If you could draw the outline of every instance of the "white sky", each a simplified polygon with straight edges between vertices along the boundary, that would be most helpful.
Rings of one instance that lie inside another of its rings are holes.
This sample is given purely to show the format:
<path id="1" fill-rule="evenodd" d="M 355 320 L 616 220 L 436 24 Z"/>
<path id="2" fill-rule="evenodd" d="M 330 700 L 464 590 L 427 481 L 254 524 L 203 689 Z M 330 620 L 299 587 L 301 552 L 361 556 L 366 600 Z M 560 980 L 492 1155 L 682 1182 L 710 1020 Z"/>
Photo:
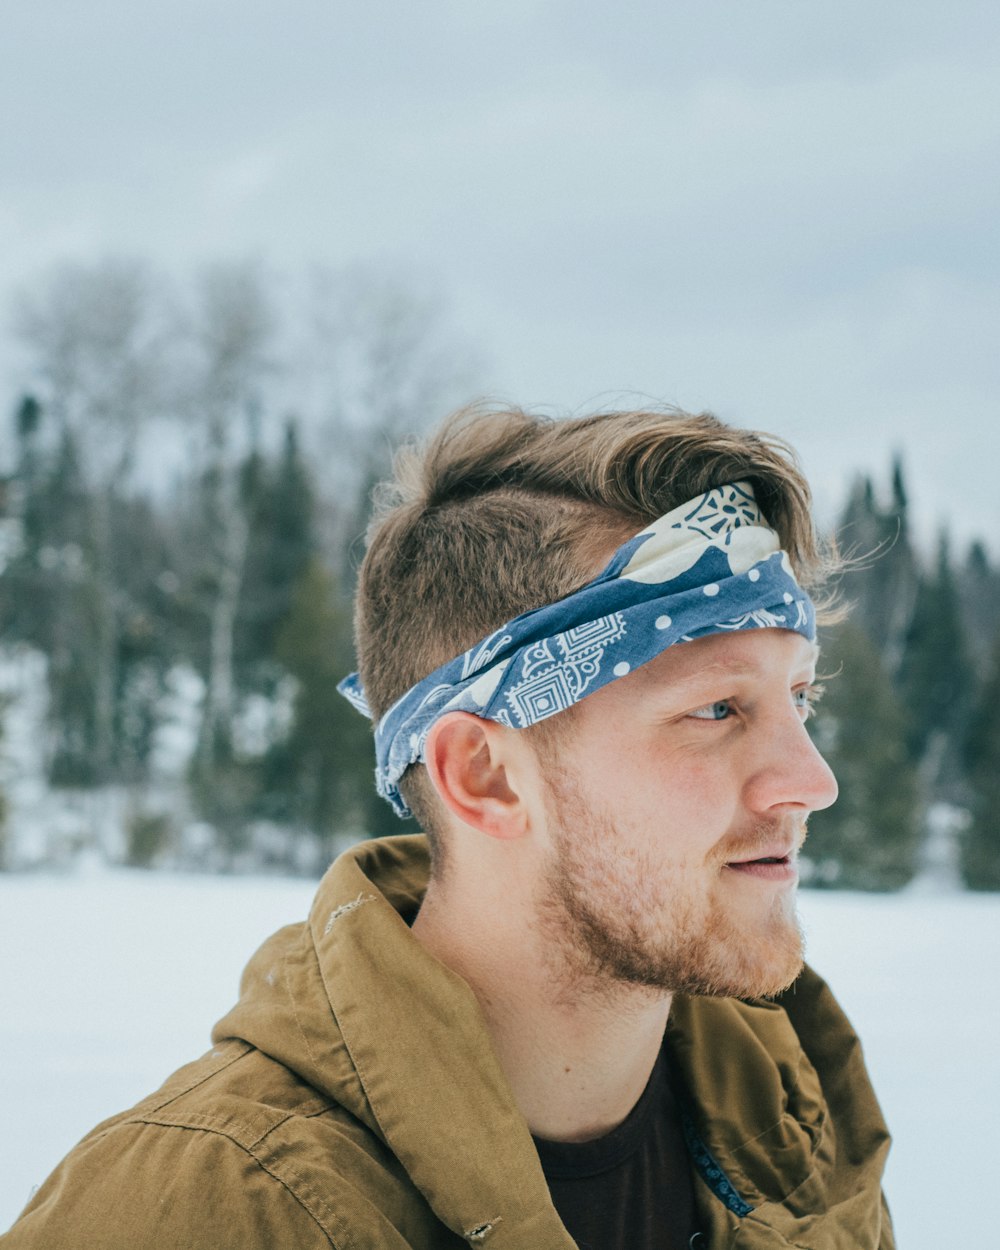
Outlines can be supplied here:
<path id="1" fill-rule="evenodd" d="M 395 267 L 448 299 L 455 322 L 491 361 L 483 388 L 519 402 L 572 410 L 636 391 L 783 434 L 799 447 L 822 504 L 839 502 L 852 467 L 886 472 L 891 448 L 903 447 L 918 514 L 929 527 L 949 516 L 962 537 L 980 533 L 1000 552 L 998 393 L 1000 113 L 1000 8 L 994 0 L 841 0 L 685 0 L 607 4 L 546 0 L 336 3 L 332 0 L 160 0 L 7 0 L 0 64 L 0 300 L 59 260 L 135 253 L 178 275 L 208 258 L 256 255 L 287 271 L 311 261 Z"/>

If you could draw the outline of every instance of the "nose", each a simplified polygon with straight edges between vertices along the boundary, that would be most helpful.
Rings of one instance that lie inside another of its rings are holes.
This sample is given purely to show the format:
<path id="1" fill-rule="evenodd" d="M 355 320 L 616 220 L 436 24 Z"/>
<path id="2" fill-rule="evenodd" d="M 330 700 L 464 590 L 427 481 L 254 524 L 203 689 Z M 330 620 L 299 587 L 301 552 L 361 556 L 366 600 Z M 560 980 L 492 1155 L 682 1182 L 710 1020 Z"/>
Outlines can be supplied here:
<path id="1" fill-rule="evenodd" d="M 832 806 L 838 795 L 838 784 L 832 771 L 819 752 L 798 714 L 792 708 L 780 723 L 762 730 L 761 750 L 746 784 L 744 800 L 750 809 L 763 815 L 783 810 L 807 813 Z"/>

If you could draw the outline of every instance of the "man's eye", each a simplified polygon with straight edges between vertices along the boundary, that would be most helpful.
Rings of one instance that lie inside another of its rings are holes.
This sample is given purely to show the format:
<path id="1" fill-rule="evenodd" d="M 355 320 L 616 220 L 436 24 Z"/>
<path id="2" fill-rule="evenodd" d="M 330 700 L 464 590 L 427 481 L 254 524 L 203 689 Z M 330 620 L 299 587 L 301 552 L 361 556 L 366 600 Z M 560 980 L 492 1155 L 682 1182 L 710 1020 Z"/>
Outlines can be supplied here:
<path id="1" fill-rule="evenodd" d="M 817 705 L 823 693 L 823 686 L 814 684 L 796 689 L 792 693 L 795 706 L 804 713 L 803 719 L 807 719 L 814 714 Z"/>
<path id="2" fill-rule="evenodd" d="M 720 700 L 694 710 L 687 714 L 691 717 L 715 721 L 720 721 L 728 718 L 733 710 L 731 700 Z"/>

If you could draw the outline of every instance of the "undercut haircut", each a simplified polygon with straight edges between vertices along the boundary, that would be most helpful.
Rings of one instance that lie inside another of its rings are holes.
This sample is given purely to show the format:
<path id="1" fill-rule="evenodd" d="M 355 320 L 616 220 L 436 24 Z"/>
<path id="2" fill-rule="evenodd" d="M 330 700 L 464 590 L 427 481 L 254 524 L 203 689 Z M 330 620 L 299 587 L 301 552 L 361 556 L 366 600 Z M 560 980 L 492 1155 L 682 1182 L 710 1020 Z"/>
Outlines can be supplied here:
<path id="1" fill-rule="evenodd" d="M 517 409 L 475 405 L 453 414 L 427 442 L 407 445 L 396 454 L 393 478 L 377 487 L 356 599 L 355 627 L 359 674 L 376 720 L 414 684 L 516 616 L 565 597 L 596 576 L 618 546 L 666 512 L 714 487 L 741 480 L 752 483 L 759 507 L 788 554 L 799 583 L 816 599 L 820 618 L 833 616 L 833 597 L 818 594 L 837 565 L 835 550 L 818 539 L 812 516 L 810 490 L 791 447 L 774 436 L 726 425 L 710 413 L 693 414 L 666 408 L 606 412 L 580 418 L 558 419 Z M 412 765 L 399 783 L 401 792 L 430 839 L 434 872 L 442 869 L 442 807 L 422 765 Z"/>

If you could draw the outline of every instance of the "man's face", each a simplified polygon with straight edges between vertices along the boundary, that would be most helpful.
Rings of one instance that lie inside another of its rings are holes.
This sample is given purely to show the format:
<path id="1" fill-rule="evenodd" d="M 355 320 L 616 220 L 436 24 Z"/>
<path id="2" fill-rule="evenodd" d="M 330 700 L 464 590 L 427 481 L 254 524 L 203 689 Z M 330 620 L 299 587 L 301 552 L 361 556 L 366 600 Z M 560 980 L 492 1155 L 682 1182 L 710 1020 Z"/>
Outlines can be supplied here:
<path id="1" fill-rule="evenodd" d="M 829 806 L 837 796 L 836 781 L 804 730 L 817 652 L 802 636 L 785 630 L 764 629 L 712 636 L 670 648 L 653 661 L 582 700 L 541 753 L 549 864 L 540 884 L 539 919 L 572 969 L 582 976 L 672 991 L 752 997 L 779 992 L 795 978 L 802 963 L 802 943 L 795 913 L 796 860 L 809 812 Z"/>

